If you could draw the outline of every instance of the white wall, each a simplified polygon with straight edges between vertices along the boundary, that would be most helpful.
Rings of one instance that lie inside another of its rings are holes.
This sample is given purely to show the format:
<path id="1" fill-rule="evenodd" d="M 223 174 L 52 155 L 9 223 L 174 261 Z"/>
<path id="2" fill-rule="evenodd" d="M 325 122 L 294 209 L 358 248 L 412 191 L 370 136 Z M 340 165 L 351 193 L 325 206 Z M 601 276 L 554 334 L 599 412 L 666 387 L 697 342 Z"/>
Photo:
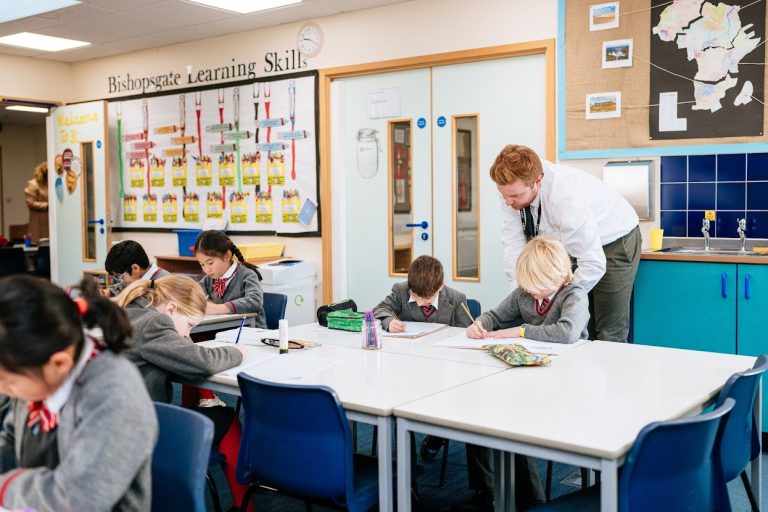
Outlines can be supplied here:
<path id="1" fill-rule="evenodd" d="M 6 55 L 0 55 L 0 97 L 39 100 L 62 101 L 68 101 L 74 98 L 72 78 L 72 64 L 31 58 Z"/>
<path id="2" fill-rule="evenodd" d="M 380 8 L 342 14 L 316 20 L 324 32 L 324 46 L 318 56 L 310 61 L 307 69 L 318 69 L 507 44 L 555 37 L 557 21 L 557 0 L 485 0 L 474 2 L 459 0 L 415 0 Z M 296 34 L 302 23 L 294 23 L 281 26 L 72 64 L 72 102 L 120 96 L 116 94 L 109 95 L 108 77 L 116 75 L 147 76 L 173 71 L 186 74 L 185 66 L 190 63 L 195 70 L 229 64 L 233 58 L 237 62 L 256 62 L 257 76 L 264 76 L 264 53 L 271 51 L 282 52 L 295 46 Z M 174 233 L 114 233 L 113 240 L 131 238 L 143 244 L 150 255 L 176 254 L 176 241 Z M 276 237 L 286 245 L 285 254 L 314 261 L 320 271 L 322 259 L 320 238 L 298 238 Z M 275 237 L 234 237 L 235 242 L 275 241 Z"/>
<path id="3" fill-rule="evenodd" d="M 35 125 L 3 124 L 0 133 L 0 148 L 2 152 L 2 187 L 3 217 L 2 234 L 8 237 L 8 226 L 12 224 L 24 224 L 28 222 L 28 209 L 25 202 L 24 189 L 27 181 L 33 177 L 35 168 L 38 164 L 46 159 L 46 142 L 45 125 Z"/>

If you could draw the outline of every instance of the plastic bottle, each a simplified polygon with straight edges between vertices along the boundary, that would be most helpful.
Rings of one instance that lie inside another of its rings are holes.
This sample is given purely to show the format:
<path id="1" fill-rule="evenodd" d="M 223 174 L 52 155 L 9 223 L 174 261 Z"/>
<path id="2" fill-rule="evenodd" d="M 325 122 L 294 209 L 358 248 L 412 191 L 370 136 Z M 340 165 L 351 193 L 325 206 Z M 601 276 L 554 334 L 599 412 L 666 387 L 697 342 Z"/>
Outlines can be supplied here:
<path id="1" fill-rule="evenodd" d="M 288 354 L 288 323 L 286 319 L 280 319 L 279 322 L 279 354 Z"/>

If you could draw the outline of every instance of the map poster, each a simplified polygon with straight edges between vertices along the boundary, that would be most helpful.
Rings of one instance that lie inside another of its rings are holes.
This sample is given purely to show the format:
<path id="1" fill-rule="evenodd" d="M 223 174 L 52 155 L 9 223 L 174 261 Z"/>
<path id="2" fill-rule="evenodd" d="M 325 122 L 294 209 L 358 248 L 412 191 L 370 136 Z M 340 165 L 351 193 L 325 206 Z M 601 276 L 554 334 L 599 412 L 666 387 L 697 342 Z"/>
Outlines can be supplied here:
<path id="1" fill-rule="evenodd" d="M 651 51 L 649 135 L 652 140 L 731 137 L 742 136 L 762 136 L 764 123 L 765 23 L 766 12 L 765 3 L 752 0 L 726 0 L 722 3 L 702 0 L 652 0 L 651 31 Z"/>

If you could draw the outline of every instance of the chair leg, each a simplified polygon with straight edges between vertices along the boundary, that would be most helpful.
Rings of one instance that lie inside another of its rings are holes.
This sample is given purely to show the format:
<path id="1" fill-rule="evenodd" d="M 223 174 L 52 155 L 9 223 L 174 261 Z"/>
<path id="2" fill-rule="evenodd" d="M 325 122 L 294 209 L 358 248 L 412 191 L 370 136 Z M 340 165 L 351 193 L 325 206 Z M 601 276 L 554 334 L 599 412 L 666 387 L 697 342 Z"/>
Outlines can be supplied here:
<path id="1" fill-rule="evenodd" d="M 439 484 L 439 488 L 444 488 L 448 460 L 449 440 L 445 438 L 445 442 L 443 448 L 443 454 L 441 464 L 440 477 Z"/>
<path id="2" fill-rule="evenodd" d="M 373 426 L 372 440 L 371 449 L 371 456 L 376 456 L 377 454 L 377 432 L 378 434 L 377 426 Z"/>
<path id="3" fill-rule="evenodd" d="M 756 501 L 756 499 L 753 493 L 746 471 L 742 471 L 740 475 L 743 483 L 753 512 L 759 512 L 759 506 Z"/>
<path id="4" fill-rule="evenodd" d="M 589 487 L 590 481 L 590 476 L 589 469 L 587 468 L 580 468 L 581 474 L 581 483 L 582 489 L 587 489 L 585 488 Z"/>
<path id="5" fill-rule="evenodd" d="M 221 504 L 217 486 L 214 479 L 212 474 L 208 471 L 205 476 L 208 488 L 211 494 L 213 504 L 215 512 L 222 512 Z"/>
<path id="6" fill-rule="evenodd" d="M 256 483 L 250 485 L 245 494 L 243 498 L 242 502 L 240 506 L 240 512 L 247 512 L 249 509 L 250 502 L 253 496 L 259 488 L 258 484 L 254 484 Z"/>
<path id="7" fill-rule="evenodd" d="M 549 502 L 551 497 L 552 482 L 553 466 L 553 461 L 549 460 L 547 463 L 546 471 L 545 488 L 545 494 L 546 502 Z"/>

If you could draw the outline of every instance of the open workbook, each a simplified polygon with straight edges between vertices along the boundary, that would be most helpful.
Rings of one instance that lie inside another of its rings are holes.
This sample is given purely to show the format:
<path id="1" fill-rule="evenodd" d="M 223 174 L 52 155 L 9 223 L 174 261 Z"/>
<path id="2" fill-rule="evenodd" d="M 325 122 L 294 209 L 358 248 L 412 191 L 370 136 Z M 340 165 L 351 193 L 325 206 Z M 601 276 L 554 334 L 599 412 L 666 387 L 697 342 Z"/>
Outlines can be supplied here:
<path id="1" fill-rule="evenodd" d="M 409 321 L 405 322 L 405 331 L 400 333 L 384 332 L 383 335 L 387 337 L 416 338 L 428 335 L 447 327 L 446 324 Z"/>

